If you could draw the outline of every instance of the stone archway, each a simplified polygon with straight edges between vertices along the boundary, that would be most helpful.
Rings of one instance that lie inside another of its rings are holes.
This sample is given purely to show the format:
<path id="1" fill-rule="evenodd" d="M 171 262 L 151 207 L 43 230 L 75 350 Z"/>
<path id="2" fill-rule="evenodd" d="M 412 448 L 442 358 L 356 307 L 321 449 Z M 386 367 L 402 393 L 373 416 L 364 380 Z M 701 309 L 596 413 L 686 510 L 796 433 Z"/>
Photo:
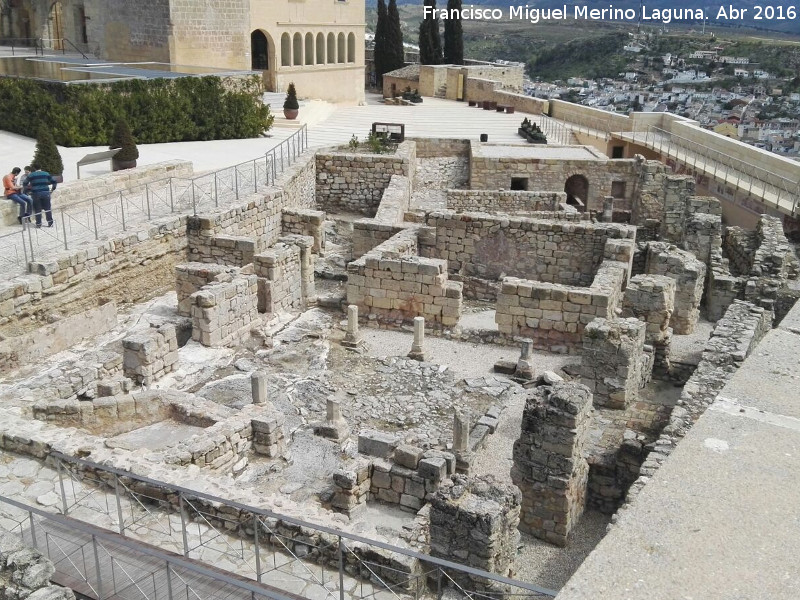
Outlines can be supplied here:
<path id="1" fill-rule="evenodd" d="M 50 47 L 54 50 L 64 50 L 64 45 L 63 39 L 64 37 L 64 26 L 63 7 L 61 1 L 55 1 L 50 6 L 48 15 L 47 32 Z"/>
<path id="2" fill-rule="evenodd" d="M 260 30 L 254 30 L 251 34 L 251 69 L 261 71 L 269 70 L 269 43 L 265 34 Z"/>
<path id="3" fill-rule="evenodd" d="M 585 211 L 588 201 L 589 183 L 587 177 L 577 174 L 569 177 L 565 182 L 564 191 L 567 195 L 567 204 L 577 207 L 581 211 Z"/>

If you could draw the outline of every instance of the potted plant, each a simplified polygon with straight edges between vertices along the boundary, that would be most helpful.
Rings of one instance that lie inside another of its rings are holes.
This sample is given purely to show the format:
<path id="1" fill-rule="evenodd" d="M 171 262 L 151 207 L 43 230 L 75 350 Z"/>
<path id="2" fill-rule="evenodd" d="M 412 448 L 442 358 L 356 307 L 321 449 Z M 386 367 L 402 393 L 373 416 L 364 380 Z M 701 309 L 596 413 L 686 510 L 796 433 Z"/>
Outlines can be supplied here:
<path id="1" fill-rule="evenodd" d="M 109 149 L 120 149 L 112 159 L 112 171 L 117 171 L 136 167 L 139 154 L 137 147 L 129 126 L 127 122 L 124 118 L 120 118 L 117 122 L 113 132 L 109 146 Z"/>
<path id="2" fill-rule="evenodd" d="M 286 98 L 283 105 L 283 112 L 286 119 L 292 120 L 297 118 L 299 111 L 299 106 L 296 94 L 294 83 L 290 83 L 288 87 Z"/>

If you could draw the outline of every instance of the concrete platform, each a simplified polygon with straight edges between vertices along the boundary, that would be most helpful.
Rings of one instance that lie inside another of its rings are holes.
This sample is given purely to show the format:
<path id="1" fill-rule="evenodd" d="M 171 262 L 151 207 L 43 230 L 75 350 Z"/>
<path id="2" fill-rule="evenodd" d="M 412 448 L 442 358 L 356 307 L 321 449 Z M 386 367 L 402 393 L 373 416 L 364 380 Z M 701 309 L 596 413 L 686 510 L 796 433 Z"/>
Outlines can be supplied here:
<path id="1" fill-rule="evenodd" d="M 800 330 L 791 331 L 800 320 L 799 303 L 779 328 L 769 333 L 710 407 L 645 486 L 604 539 L 558 595 L 556 600 L 717 600 L 795 600 L 800 597 L 800 569 L 796 558 L 800 551 L 800 399 L 798 359 L 800 355 Z"/>

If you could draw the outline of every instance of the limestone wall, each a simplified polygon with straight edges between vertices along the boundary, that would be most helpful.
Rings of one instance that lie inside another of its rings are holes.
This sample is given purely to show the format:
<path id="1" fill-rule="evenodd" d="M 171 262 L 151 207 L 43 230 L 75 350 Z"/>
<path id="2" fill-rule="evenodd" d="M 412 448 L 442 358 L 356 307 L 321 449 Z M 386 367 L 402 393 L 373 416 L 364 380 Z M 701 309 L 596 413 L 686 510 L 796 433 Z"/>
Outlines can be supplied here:
<path id="1" fill-rule="evenodd" d="M 312 237 L 314 241 L 312 250 L 316 255 L 325 250 L 325 232 L 324 228 L 325 212 L 309 209 L 284 209 L 282 212 L 282 232 L 284 235 L 289 234 Z"/>
<path id="2" fill-rule="evenodd" d="M 148 387 L 156 381 L 175 369 L 178 358 L 177 328 L 172 324 L 165 324 L 157 328 L 152 327 L 143 332 L 128 336 L 122 340 L 123 350 L 123 374 L 137 383 Z"/>
<path id="3" fill-rule="evenodd" d="M 423 158 L 450 157 L 456 156 L 469 157 L 471 141 L 467 139 L 435 138 L 427 138 L 407 137 L 406 140 L 413 141 L 416 145 L 416 158 Z"/>
<path id="4" fill-rule="evenodd" d="M 675 334 L 685 335 L 693 332 L 699 318 L 699 309 L 703 293 L 706 270 L 706 265 L 700 261 L 692 254 L 665 243 L 650 243 L 647 257 L 646 274 L 664 275 L 676 280 L 675 303 L 674 311 L 670 322 Z"/>
<path id="5" fill-rule="evenodd" d="M 496 81 L 474 77 L 468 77 L 465 82 L 464 91 L 464 100 L 485 101 L 494 101 L 504 105 L 513 106 L 517 111 L 532 114 L 542 114 L 547 113 L 549 102 L 545 100 L 521 94 L 503 90 L 502 84 Z"/>
<path id="6" fill-rule="evenodd" d="M 592 392 L 594 406 L 618 409 L 625 409 L 637 399 L 639 390 L 649 379 L 652 362 L 645 354 L 645 324 L 636 318 L 620 319 L 612 319 L 598 318 L 589 323 L 584 329 L 582 360 L 581 381 Z"/>
<path id="7" fill-rule="evenodd" d="M 585 386 L 574 383 L 557 383 L 553 386 L 540 386 L 529 391 L 522 417 L 520 436 L 514 443 L 511 479 L 522 491 L 522 503 L 519 530 L 559 546 L 565 546 L 569 535 L 585 508 L 589 467 L 582 453 L 587 442 L 589 415 L 592 404 L 592 394 Z"/>
<path id="8" fill-rule="evenodd" d="M 487 212 L 492 213 L 503 212 L 511 214 L 522 214 L 537 211 L 559 211 L 566 202 L 566 194 L 562 192 L 512 191 L 495 190 L 491 191 L 479 190 L 465 190 L 447 189 L 446 208 L 456 212 Z"/>
<path id="9" fill-rule="evenodd" d="M 79 359 L 69 360 L 61 363 L 58 367 L 48 368 L 43 364 L 37 374 L 27 381 L 27 386 L 31 393 L 35 394 L 36 399 L 47 400 L 91 399 L 97 396 L 100 382 L 119 376 L 122 372 L 123 357 L 119 353 L 107 351 L 88 352 Z"/>
<path id="10" fill-rule="evenodd" d="M 384 191 L 394 175 L 404 176 L 413 179 L 416 157 L 416 150 L 414 142 L 405 142 L 399 145 L 395 154 L 380 154 L 316 153 L 316 199 L 318 207 L 328 213 L 358 213 L 371 218 L 375 216 L 382 199 Z"/>
<path id="11" fill-rule="evenodd" d="M 36 549 L 28 546 L 16 535 L 0 528 L 0 595 L 3 600 L 75 600 L 75 596 L 72 590 L 59 586 L 50 584 L 50 579 L 55 574 L 56 569 L 53 563 Z"/>
<path id="12" fill-rule="evenodd" d="M 624 293 L 622 308 L 622 317 L 636 317 L 645 323 L 646 330 L 645 343 L 652 345 L 654 349 L 654 371 L 661 376 L 669 372 L 669 360 L 671 339 L 673 331 L 669 325 L 674 309 L 676 284 L 674 280 L 669 277 L 656 275 L 638 275 L 631 278 Z"/>
<path id="13" fill-rule="evenodd" d="M 178 314 L 182 316 L 191 316 L 191 295 L 213 281 L 229 279 L 238 272 L 239 268 L 218 264 L 194 263 L 186 263 L 175 266 L 176 289 L 178 304 Z"/>
<path id="14" fill-rule="evenodd" d="M 273 313 L 292 310 L 302 310 L 313 297 L 314 278 L 313 255 L 311 251 L 313 244 L 313 238 L 302 236 L 285 236 L 268 250 L 254 257 L 253 268 L 258 280 L 258 312 Z"/>
<path id="15" fill-rule="evenodd" d="M 633 200 L 631 219 L 631 223 L 640 226 L 644 226 L 651 222 L 659 225 L 663 217 L 664 211 L 664 197 L 665 181 L 667 176 L 667 166 L 658 161 L 649 160 L 640 162 L 636 195 Z"/>
<path id="16" fill-rule="evenodd" d="M 358 305 L 361 315 L 375 315 L 378 321 L 385 324 L 411 322 L 415 316 L 423 316 L 426 320 L 426 325 L 452 327 L 457 323 L 462 311 L 462 286 L 459 282 L 448 281 L 447 261 L 417 256 L 417 230 L 406 230 L 396 235 L 358 259 L 348 264 L 347 303 Z"/>
<path id="17" fill-rule="evenodd" d="M 612 196 L 612 183 L 617 182 L 623 183 L 625 188 L 622 196 L 615 198 L 615 210 L 630 210 L 635 186 L 638 179 L 638 166 L 635 160 L 629 159 L 612 160 L 601 158 L 594 159 L 544 160 L 530 158 L 496 157 L 483 154 L 473 146 L 470 164 L 469 188 L 475 190 L 486 190 L 511 189 L 511 178 L 528 178 L 528 190 L 557 191 L 564 191 L 567 179 L 574 175 L 582 175 L 588 180 L 588 198 L 582 198 L 589 210 L 602 210 L 604 196 Z"/>
<path id="18" fill-rule="evenodd" d="M 217 282 L 209 284 L 191 296 L 192 339 L 205 346 L 220 347 L 237 345 L 249 336 L 250 330 L 257 318 L 258 292 L 257 277 L 253 275 L 238 275 L 229 282 Z"/>
<path id="19" fill-rule="evenodd" d="M 194 235 L 194 230 L 190 228 L 188 255 L 192 262 L 224 265 L 232 267 L 241 267 L 251 263 L 260 244 L 253 238 L 243 236 L 223 235 L 204 236 Z"/>
<path id="20" fill-rule="evenodd" d="M 607 261 L 602 264 L 590 288 L 511 278 L 504 278 L 497 300 L 495 321 L 501 334 L 507 337 L 519 336 L 532 339 L 536 348 L 562 353 L 577 352 L 582 348 L 582 338 L 585 327 L 597 317 L 613 318 L 622 298 L 622 289 L 627 276 L 628 264 L 612 261 Z"/>
<path id="21" fill-rule="evenodd" d="M 449 271 L 465 278 L 467 293 L 470 294 L 469 278 L 496 281 L 503 276 L 574 286 L 590 286 L 605 255 L 605 247 L 608 239 L 633 239 L 635 231 L 626 225 L 608 224 L 555 222 L 517 217 L 512 218 L 478 213 L 459 214 L 451 211 L 434 211 L 426 215 L 425 224 L 435 229 L 435 238 L 422 240 L 420 255 L 447 260 Z"/>

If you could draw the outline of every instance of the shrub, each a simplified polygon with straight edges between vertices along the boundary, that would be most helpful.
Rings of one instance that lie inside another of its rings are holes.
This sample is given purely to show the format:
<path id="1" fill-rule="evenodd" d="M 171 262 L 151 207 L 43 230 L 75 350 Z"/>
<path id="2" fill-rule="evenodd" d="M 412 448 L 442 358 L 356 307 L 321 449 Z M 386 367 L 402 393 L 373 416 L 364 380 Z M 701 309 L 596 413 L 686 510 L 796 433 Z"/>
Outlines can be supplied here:
<path id="1" fill-rule="evenodd" d="M 126 120 L 121 118 L 117 122 L 110 140 L 109 149 L 121 148 L 120 150 L 114 157 L 115 160 L 124 162 L 135 161 L 139 156 L 139 152 L 132 134 Z"/>
<path id="2" fill-rule="evenodd" d="M 290 83 L 288 87 L 287 94 L 286 98 L 283 105 L 283 108 L 289 110 L 298 110 L 299 108 L 295 87 L 293 83 Z"/>
<path id="3" fill-rule="evenodd" d="M 261 100 L 261 83 L 258 77 L 222 80 L 217 76 L 168 79 L 128 80 L 107 84 L 67 85 L 24 79 L 0 78 L 0 104 L 7 119 L 6 130 L 33 138 L 42 126 L 51 131 L 57 143 L 69 147 L 90 145 L 103 146 L 108 143 L 108 135 L 120 118 L 125 118 L 139 143 L 151 143 L 221 139 L 236 139 L 256 137 L 271 127 L 274 118 Z"/>
<path id="4" fill-rule="evenodd" d="M 53 136 L 49 129 L 41 127 L 37 136 L 37 140 L 35 152 L 32 163 L 37 165 L 41 169 L 48 172 L 53 175 L 61 175 L 63 172 L 63 164 L 62 159 L 58 150 Z"/>

